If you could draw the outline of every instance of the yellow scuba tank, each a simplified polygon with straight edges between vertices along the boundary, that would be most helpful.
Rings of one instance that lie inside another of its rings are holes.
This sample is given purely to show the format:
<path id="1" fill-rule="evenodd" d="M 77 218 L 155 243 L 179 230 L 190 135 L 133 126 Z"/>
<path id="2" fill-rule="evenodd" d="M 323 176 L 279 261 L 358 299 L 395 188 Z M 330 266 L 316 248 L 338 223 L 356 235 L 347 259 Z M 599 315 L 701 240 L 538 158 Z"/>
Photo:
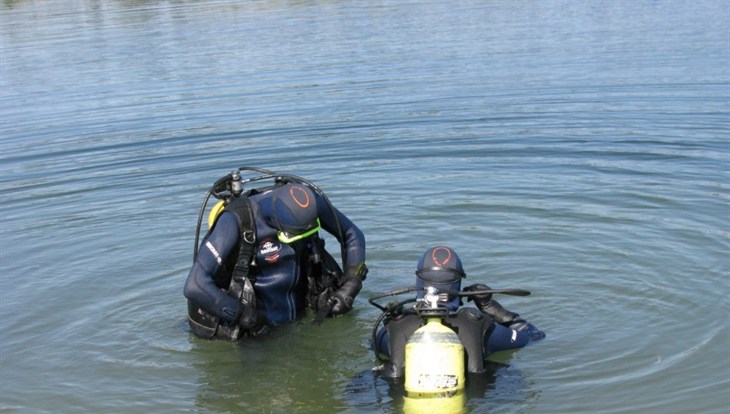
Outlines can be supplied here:
<path id="1" fill-rule="evenodd" d="M 456 333 L 442 324 L 439 317 L 429 317 L 426 324 L 414 332 L 407 342 L 405 349 L 405 389 L 410 397 L 450 397 L 465 387 L 465 375 L 464 348 Z"/>
<path id="2" fill-rule="evenodd" d="M 441 318 L 447 314 L 446 310 L 438 307 L 438 295 L 435 290 L 426 292 L 424 299 L 430 306 L 419 310 L 419 314 L 426 319 L 427 323 L 415 331 L 408 340 L 405 347 L 405 389 L 410 397 L 449 397 L 454 395 L 465 388 L 465 354 L 464 347 L 457 335 L 454 331 L 441 323 Z"/>

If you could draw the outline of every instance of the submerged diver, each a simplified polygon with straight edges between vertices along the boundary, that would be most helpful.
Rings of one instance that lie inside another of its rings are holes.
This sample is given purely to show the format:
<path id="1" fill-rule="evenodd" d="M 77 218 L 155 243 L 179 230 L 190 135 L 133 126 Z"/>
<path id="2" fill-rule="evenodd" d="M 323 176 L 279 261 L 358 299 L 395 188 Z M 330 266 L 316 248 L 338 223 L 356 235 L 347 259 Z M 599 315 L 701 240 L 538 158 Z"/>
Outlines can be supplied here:
<path id="1" fill-rule="evenodd" d="M 468 373 L 485 373 L 484 359 L 490 354 L 499 351 L 523 347 L 532 341 L 544 338 L 546 334 L 516 314 L 507 310 L 494 300 L 491 293 L 475 293 L 492 289 L 484 284 L 474 284 L 465 288 L 465 292 L 475 292 L 466 300 L 473 300 L 478 307 L 462 307 L 461 296 L 444 295 L 446 309 L 448 313 L 443 319 L 444 324 L 456 332 L 466 352 L 466 366 Z M 373 347 L 377 358 L 382 365 L 379 369 L 384 377 L 396 379 L 403 378 L 405 369 L 405 348 L 409 338 L 424 323 L 414 307 L 406 308 L 401 305 L 384 313 L 384 327 L 374 332 Z M 452 248 L 441 246 L 428 249 L 422 256 L 418 263 L 416 273 L 416 282 L 418 290 L 417 299 L 423 299 L 425 288 L 433 287 L 440 291 L 460 292 L 461 286 L 461 279 L 466 277 L 460 258 Z"/>
<path id="2" fill-rule="evenodd" d="M 323 192 L 313 184 L 296 176 L 276 174 L 266 170 L 242 167 L 265 175 L 241 181 L 239 169 L 218 180 L 208 194 L 222 200 L 213 208 L 209 221 L 209 229 L 198 250 L 197 237 L 194 261 L 184 287 L 184 295 L 188 300 L 188 320 L 192 332 L 199 337 L 236 339 L 266 333 L 271 326 L 297 320 L 308 306 L 318 312 L 314 321 L 319 322 L 327 316 L 342 315 L 350 310 L 366 276 L 364 235 L 355 224 L 331 204 Z M 343 267 L 339 266 L 335 259 L 324 249 L 324 240 L 319 237 L 320 228 L 326 230 L 340 242 Z M 273 178 L 273 185 L 242 192 L 244 183 Z"/>

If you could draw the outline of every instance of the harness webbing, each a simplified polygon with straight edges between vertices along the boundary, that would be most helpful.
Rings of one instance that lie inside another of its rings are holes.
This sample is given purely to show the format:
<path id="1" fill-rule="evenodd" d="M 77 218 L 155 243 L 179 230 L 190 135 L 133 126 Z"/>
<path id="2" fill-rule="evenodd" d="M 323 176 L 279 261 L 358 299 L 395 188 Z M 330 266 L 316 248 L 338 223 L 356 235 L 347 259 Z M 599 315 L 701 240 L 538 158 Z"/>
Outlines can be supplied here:
<path id="1" fill-rule="evenodd" d="M 241 303 L 243 311 L 239 320 L 239 324 L 242 328 L 247 329 L 253 328 L 256 324 L 256 299 L 253 284 L 256 282 L 255 275 L 250 274 L 250 265 L 255 249 L 255 224 L 250 201 L 247 197 L 239 197 L 225 208 L 232 212 L 236 217 L 239 225 L 240 239 L 237 261 L 234 267 L 228 292 L 229 295 L 235 298 Z"/>

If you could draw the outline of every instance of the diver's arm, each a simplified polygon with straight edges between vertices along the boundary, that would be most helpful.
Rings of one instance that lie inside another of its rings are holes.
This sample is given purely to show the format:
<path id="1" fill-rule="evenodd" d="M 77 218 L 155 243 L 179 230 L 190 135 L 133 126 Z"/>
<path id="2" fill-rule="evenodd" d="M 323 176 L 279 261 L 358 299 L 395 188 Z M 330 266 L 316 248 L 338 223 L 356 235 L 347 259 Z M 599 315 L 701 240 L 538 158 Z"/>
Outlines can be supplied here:
<path id="1" fill-rule="evenodd" d="M 530 341 L 542 339 L 547 335 L 531 323 L 521 318 L 516 318 L 509 323 L 508 327 L 513 330 L 520 332 L 526 332 Z"/>
<path id="2" fill-rule="evenodd" d="M 492 299 L 484 303 L 477 303 L 480 310 L 494 319 L 498 324 L 516 331 L 523 332 L 527 332 L 528 336 L 530 340 L 537 340 L 545 337 L 545 333 L 540 330 L 535 326 L 524 319 L 518 314 L 505 309 L 498 301 Z"/>
<path id="3" fill-rule="evenodd" d="M 360 229 L 346 216 L 336 208 L 330 206 L 322 197 L 318 196 L 317 202 L 318 208 L 318 214 L 322 227 L 344 245 L 345 250 L 343 260 L 343 268 L 347 274 L 349 268 L 354 274 L 361 269 L 366 259 L 365 255 L 366 245 L 364 235 Z"/>
<path id="4" fill-rule="evenodd" d="M 499 324 L 495 323 L 494 328 L 489 336 L 485 340 L 485 356 L 495 352 L 524 347 L 530 340 L 527 331 L 518 331 L 511 329 Z"/>
<path id="5" fill-rule="evenodd" d="M 353 222 L 337 209 L 330 205 L 320 197 L 318 201 L 318 215 L 320 223 L 325 230 L 335 236 L 340 243 L 344 245 L 342 253 L 344 275 L 340 280 L 340 287 L 333 292 L 329 300 L 332 315 L 340 315 L 349 311 L 352 307 L 354 299 L 362 288 L 362 282 L 366 277 L 368 270 L 365 264 L 365 239 L 363 234 Z"/>
<path id="6" fill-rule="evenodd" d="M 216 285 L 213 277 L 230 255 L 235 253 L 238 246 L 239 233 L 238 224 L 234 214 L 229 212 L 223 212 L 217 221 L 213 230 L 203 241 L 189 274 L 184 289 L 184 296 L 193 301 L 207 312 L 230 322 L 235 320 L 240 313 L 240 306 L 237 300 L 227 295 L 225 291 Z"/>
<path id="7" fill-rule="evenodd" d="M 545 334 L 536 327 L 522 318 L 517 313 L 507 310 L 497 301 L 492 298 L 492 293 L 487 293 L 470 296 L 468 300 L 473 300 L 479 309 L 485 314 L 491 317 L 499 325 L 510 328 L 516 331 L 527 331 L 530 340 L 536 340 L 544 338 Z M 476 283 L 463 289 L 468 292 L 487 290 L 491 289 L 488 285 Z"/>

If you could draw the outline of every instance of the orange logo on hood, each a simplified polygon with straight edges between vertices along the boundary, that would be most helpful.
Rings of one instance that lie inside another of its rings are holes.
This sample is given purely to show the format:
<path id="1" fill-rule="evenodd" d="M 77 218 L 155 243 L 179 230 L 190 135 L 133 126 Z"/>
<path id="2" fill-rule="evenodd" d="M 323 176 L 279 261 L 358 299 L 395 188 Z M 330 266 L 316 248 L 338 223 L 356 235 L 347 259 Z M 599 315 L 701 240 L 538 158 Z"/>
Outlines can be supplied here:
<path id="1" fill-rule="evenodd" d="M 309 195 L 305 189 L 299 186 L 293 186 L 289 189 L 289 193 L 294 201 L 298 205 L 302 208 L 307 208 L 310 204 L 310 200 Z"/>

